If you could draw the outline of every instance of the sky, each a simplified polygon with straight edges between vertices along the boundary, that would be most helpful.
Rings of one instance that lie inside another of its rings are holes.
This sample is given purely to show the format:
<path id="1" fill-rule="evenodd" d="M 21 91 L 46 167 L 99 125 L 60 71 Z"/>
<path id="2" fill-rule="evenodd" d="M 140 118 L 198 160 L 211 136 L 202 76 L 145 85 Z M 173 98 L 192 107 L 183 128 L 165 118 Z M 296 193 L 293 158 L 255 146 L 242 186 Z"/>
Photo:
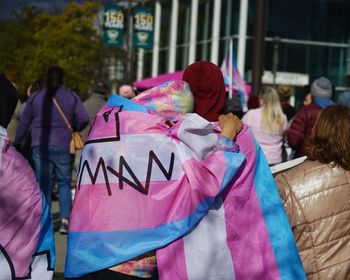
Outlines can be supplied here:
<path id="1" fill-rule="evenodd" d="M 48 12 L 61 11 L 63 8 L 65 4 L 69 2 L 69 0 L 0 0 L 0 20 L 4 20 L 12 18 L 11 17 L 12 11 L 19 10 L 21 6 L 26 5 L 30 5 L 34 6 L 39 10 L 44 10 Z M 77 1 L 82 3 L 82 0 Z"/>
<path id="2" fill-rule="evenodd" d="M 53 12 L 62 11 L 65 4 L 66 4 L 71 0 L 0 0 L 0 20 L 4 20 L 11 19 L 12 15 L 12 12 L 18 10 L 24 5 L 34 6 L 39 10 L 44 10 L 48 12 Z M 103 0 L 103 3 L 110 3 L 115 2 L 114 0 Z M 80 3 L 85 1 L 83 0 L 75 0 Z M 142 1 L 140 0 L 134 0 L 135 2 L 138 1 Z M 128 2 L 126 1 L 120 1 L 123 2 Z"/>

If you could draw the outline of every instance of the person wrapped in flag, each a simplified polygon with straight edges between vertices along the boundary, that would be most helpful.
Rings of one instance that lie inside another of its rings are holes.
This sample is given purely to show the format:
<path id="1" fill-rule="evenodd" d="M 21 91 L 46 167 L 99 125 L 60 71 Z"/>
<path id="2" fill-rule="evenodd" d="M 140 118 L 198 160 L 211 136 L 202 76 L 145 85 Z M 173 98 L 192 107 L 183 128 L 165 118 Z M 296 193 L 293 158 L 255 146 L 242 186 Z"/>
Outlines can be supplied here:
<path id="1" fill-rule="evenodd" d="M 186 114 L 193 110 L 193 97 L 186 82 L 180 81 L 171 81 L 160 86 L 149 90 L 130 100 L 117 96 L 112 96 L 95 118 L 83 150 L 79 170 L 78 185 L 70 221 L 65 276 L 70 278 L 79 277 L 83 279 L 106 279 L 113 274 L 117 278 L 126 275 L 142 278 L 150 278 L 155 265 L 155 251 L 190 232 L 213 204 L 216 196 L 226 188 L 240 169 L 246 156 L 238 152 L 239 148 L 233 140 L 242 127 L 242 123 L 233 114 L 222 116 L 218 123 L 211 123 L 196 114 Z"/>
<path id="2" fill-rule="evenodd" d="M 268 164 L 263 153 L 248 126 L 244 125 L 243 129 L 237 136 L 236 141 L 245 157 L 244 163 L 240 171 L 225 190 L 217 196 L 215 202 L 207 213 L 195 228 L 189 234 L 162 248 L 157 251 L 157 262 L 160 279 L 170 280 L 179 279 L 193 280 L 212 279 L 229 280 L 264 279 L 268 280 L 273 279 L 293 280 L 306 279 L 304 270 L 302 265 L 291 229 Z M 188 83 L 194 96 L 195 104 L 194 112 L 211 121 L 215 121 L 224 108 L 225 88 L 222 76 L 217 66 L 209 62 L 202 61 L 190 65 L 185 71 L 182 79 Z"/>
<path id="3" fill-rule="evenodd" d="M 48 280 L 52 279 L 55 262 L 54 234 L 50 211 L 29 164 L 11 145 L 7 135 L 6 128 L 10 120 L 16 106 L 18 98 L 17 93 L 11 82 L 6 79 L 3 75 L 0 75 L 0 178 L 0 203 L 1 207 L 0 216 L 0 279 L 4 280 L 23 279 L 33 279 Z"/>

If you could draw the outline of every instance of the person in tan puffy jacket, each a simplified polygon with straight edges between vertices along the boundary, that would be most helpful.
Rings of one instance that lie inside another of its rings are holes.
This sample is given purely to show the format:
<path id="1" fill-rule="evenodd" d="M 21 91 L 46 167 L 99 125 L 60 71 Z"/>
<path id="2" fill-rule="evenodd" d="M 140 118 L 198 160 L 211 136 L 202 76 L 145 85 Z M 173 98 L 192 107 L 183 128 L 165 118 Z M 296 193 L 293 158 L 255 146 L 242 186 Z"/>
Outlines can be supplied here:
<path id="1" fill-rule="evenodd" d="M 307 160 L 296 167 L 276 176 L 276 182 L 285 207 L 308 279 L 350 279 L 350 109 L 341 105 L 334 105 L 323 110 L 315 124 L 310 141 L 310 147 Z"/>

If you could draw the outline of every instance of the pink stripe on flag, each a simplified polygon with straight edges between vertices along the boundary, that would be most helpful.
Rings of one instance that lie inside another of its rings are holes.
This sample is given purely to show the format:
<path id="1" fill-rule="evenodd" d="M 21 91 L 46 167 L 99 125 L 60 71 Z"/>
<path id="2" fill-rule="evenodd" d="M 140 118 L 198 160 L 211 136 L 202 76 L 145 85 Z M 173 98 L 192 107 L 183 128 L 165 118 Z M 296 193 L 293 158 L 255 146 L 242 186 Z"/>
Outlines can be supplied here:
<path id="1" fill-rule="evenodd" d="M 82 185 L 77 194 L 76 200 L 79 200 L 89 204 L 89 210 L 88 212 L 81 208 L 74 209 L 74 214 L 71 218 L 70 229 L 71 232 L 78 231 L 101 231 L 130 230 L 150 228 L 159 226 L 171 221 L 176 221 L 184 218 L 191 214 L 199 203 L 199 199 L 191 202 L 188 196 L 189 192 L 189 184 L 183 185 L 181 189 L 179 180 L 171 182 L 152 182 L 150 186 L 150 193 L 148 194 L 147 201 L 139 202 L 145 199 L 145 195 L 140 193 L 125 183 L 122 191 L 115 183 L 111 185 L 112 196 L 108 196 L 105 185 L 104 184 L 88 185 Z M 174 197 L 175 195 L 181 198 L 182 201 L 186 202 L 182 208 L 177 211 L 172 211 Z M 137 206 L 142 204 L 142 208 Z M 103 202 L 103 206 L 99 205 Z"/>
<path id="2" fill-rule="evenodd" d="M 225 172 L 218 163 L 225 163 L 225 159 L 223 153 L 213 153 L 205 159 L 205 163 L 189 160 L 184 163 L 179 167 L 186 171 L 182 178 L 172 181 L 151 181 L 148 195 L 143 194 L 138 191 L 124 182 L 123 189 L 119 189 L 119 185 L 115 183 L 111 183 L 111 191 L 112 195 L 108 196 L 107 190 L 105 184 L 89 184 L 81 185 L 79 191 L 77 191 L 74 204 L 88 204 L 88 212 L 85 207 L 75 207 L 71 218 L 70 231 L 100 231 L 129 230 L 151 228 L 159 226 L 170 222 L 174 222 L 185 218 L 192 214 L 199 204 L 202 201 L 207 197 L 214 197 L 218 194 L 220 185 L 218 182 L 222 182 Z M 206 173 L 211 172 L 212 176 L 203 176 L 202 172 Z M 180 206 L 173 203 L 182 204 Z M 137 205 L 143 205 L 141 208 Z M 209 182 L 204 180 L 205 177 Z M 146 184 L 142 182 L 143 186 Z"/>
<path id="3" fill-rule="evenodd" d="M 237 179 L 233 186 L 224 191 L 224 203 L 227 232 L 227 244 L 231 252 L 236 276 L 236 280 L 255 279 L 280 279 L 280 275 L 273 251 L 260 205 L 255 188 L 254 181 L 256 154 L 255 144 L 249 128 L 245 126 L 244 132 L 240 133 L 236 142 L 240 145 L 240 151 L 246 155 L 246 162 L 242 174 L 238 174 Z"/>
<path id="4" fill-rule="evenodd" d="M 171 267 L 174 269 L 163 269 L 159 270 L 159 279 L 170 279 L 174 280 L 176 279 L 187 280 L 188 278 L 185 257 L 184 241 L 183 238 L 171 243 L 171 246 L 167 246 L 168 250 L 157 250 L 156 252 L 157 262 L 162 264 L 163 267 Z M 169 256 L 170 255 L 173 257 L 169 258 Z"/>

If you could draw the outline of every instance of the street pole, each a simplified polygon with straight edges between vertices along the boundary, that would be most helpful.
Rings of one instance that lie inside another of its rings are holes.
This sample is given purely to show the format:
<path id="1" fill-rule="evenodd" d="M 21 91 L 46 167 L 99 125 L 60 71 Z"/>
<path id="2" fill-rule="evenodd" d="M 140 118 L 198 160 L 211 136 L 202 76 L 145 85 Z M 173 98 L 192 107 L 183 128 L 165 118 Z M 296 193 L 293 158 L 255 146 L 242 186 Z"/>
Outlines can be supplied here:
<path id="1" fill-rule="evenodd" d="M 159 52 L 160 38 L 161 18 L 161 5 L 159 0 L 155 1 L 155 20 L 153 48 L 152 57 L 152 77 L 156 77 L 158 75 L 159 63 Z"/>
<path id="2" fill-rule="evenodd" d="M 192 0 L 191 3 L 191 15 L 190 34 L 190 40 L 188 64 L 189 65 L 196 61 L 196 40 L 197 36 L 198 18 L 198 0 Z"/>
<path id="3" fill-rule="evenodd" d="M 258 96 L 261 85 L 261 79 L 263 72 L 265 56 L 265 44 L 266 24 L 267 12 L 268 0 L 255 0 L 255 8 L 256 12 L 254 28 L 253 50 L 252 61 L 252 88 L 254 96 Z"/>
<path id="4" fill-rule="evenodd" d="M 133 20 L 131 10 L 131 6 L 132 4 L 129 0 L 127 8 L 127 19 L 128 23 L 127 30 L 128 30 L 127 37 L 127 56 L 126 71 L 127 75 L 126 76 L 126 80 L 128 84 L 132 82 L 131 78 L 132 62 L 132 32 Z"/>
<path id="5" fill-rule="evenodd" d="M 349 90 L 350 88 L 350 35 L 349 35 L 347 39 L 348 45 L 346 59 L 346 72 L 344 73 L 345 75 L 346 86 Z M 350 26 L 349 26 L 348 30 L 348 34 L 350 34 Z"/>
<path id="6" fill-rule="evenodd" d="M 133 18 L 132 7 L 138 4 L 140 4 L 144 5 L 145 1 L 146 0 L 131 0 L 127 1 L 123 0 L 113 0 L 113 3 L 116 3 L 121 5 L 126 11 L 126 19 L 124 20 L 126 27 L 126 38 L 124 46 L 124 49 L 126 53 L 126 55 L 123 59 L 124 63 L 124 76 L 123 80 L 127 83 L 129 84 L 133 82 L 132 72 L 133 73 L 134 73 L 133 69 L 134 53 L 132 46 L 133 28 Z M 144 52 L 140 50 L 139 54 L 141 58 L 142 57 Z"/>
<path id="7" fill-rule="evenodd" d="M 176 67 L 176 50 L 177 40 L 178 20 L 179 4 L 179 0 L 172 0 L 171 15 L 170 33 L 169 50 L 169 57 L 168 72 L 170 73 L 175 71 Z"/>
<path id="8" fill-rule="evenodd" d="M 233 40 L 234 39 L 230 38 L 229 43 L 229 72 L 228 70 L 229 74 L 229 99 L 232 99 L 233 97 L 233 60 L 232 62 L 233 56 Z"/>
<path id="9" fill-rule="evenodd" d="M 275 87 L 276 83 L 276 78 L 278 69 L 279 57 L 279 50 L 280 38 L 276 36 L 273 40 L 274 44 L 274 48 L 273 57 L 272 65 L 273 81 L 273 87 Z"/>
<path id="10" fill-rule="evenodd" d="M 240 3 L 239 25 L 239 36 L 238 40 L 237 57 L 237 64 L 238 70 L 244 80 L 245 68 L 246 46 L 247 30 L 248 12 L 249 0 L 241 0 Z"/>
<path id="11" fill-rule="evenodd" d="M 212 34 L 211 53 L 211 57 L 210 61 L 215 64 L 218 64 L 219 54 L 219 47 L 220 27 L 220 22 L 221 4 L 221 0 L 215 0 L 214 3 L 213 21 L 212 28 Z"/>

